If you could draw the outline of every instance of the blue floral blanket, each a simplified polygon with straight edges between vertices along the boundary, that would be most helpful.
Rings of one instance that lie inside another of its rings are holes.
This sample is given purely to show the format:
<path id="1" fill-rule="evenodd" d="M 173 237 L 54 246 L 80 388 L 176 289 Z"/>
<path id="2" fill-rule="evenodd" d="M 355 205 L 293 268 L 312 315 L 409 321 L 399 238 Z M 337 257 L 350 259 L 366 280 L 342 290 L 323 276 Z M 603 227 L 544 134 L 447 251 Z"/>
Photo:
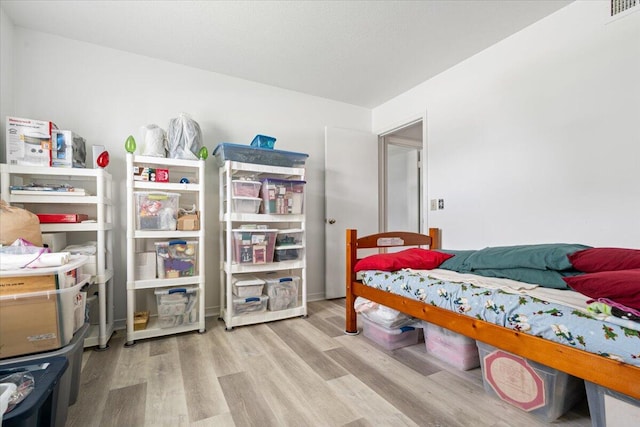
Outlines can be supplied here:
<path id="1" fill-rule="evenodd" d="M 640 366 L 640 323 L 609 317 L 596 317 L 578 303 L 565 305 L 556 301 L 557 298 L 541 298 L 535 295 L 535 286 L 504 279 L 492 279 L 476 276 L 479 280 L 469 280 L 470 274 L 459 275 L 463 280 L 456 280 L 453 271 L 445 271 L 444 277 L 435 270 L 402 270 L 394 272 L 374 271 L 363 271 L 361 277 L 364 284 L 373 287 L 502 326 L 637 366 Z M 578 295 L 577 301 L 586 301 L 586 297 L 581 300 L 580 295 L 572 291 L 562 291 L 555 289 L 544 289 L 543 291 L 554 291 L 558 294 Z M 498 285 L 490 285 L 491 280 Z"/>

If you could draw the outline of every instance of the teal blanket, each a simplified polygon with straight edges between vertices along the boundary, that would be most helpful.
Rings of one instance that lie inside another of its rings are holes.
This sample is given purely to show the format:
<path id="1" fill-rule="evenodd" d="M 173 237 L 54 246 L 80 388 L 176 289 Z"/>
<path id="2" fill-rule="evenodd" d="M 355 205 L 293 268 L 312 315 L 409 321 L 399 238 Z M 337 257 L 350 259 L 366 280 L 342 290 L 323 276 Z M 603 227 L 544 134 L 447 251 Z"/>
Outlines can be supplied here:
<path id="1" fill-rule="evenodd" d="M 545 287 L 560 289 L 569 289 L 562 277 L 582 274 L 574 269 L 567 256 L 573 253 L 590 247 L 585 245 L 561 243 L 557 244 L 545 244 L 492 247 L 476 250 L 465 250 L 461 251 L 449 250 L 441 250 L 443 252 L 455 255 L 438 267 L 462 273 L 470 273 L 488 277 L 506 278 Z"/>

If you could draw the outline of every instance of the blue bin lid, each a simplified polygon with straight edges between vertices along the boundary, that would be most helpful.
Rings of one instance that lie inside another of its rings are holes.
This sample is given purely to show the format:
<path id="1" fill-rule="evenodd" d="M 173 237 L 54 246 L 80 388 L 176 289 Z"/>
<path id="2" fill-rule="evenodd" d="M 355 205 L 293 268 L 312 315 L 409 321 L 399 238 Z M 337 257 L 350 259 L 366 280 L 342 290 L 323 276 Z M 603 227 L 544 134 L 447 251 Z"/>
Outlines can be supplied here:
<path id="1" fill-rule="evenodd" d="M 292 152 L 288 151 L 264 148 L 247 145 L 231 143 L 220 143 L 215 149 L 213 153 L 215 157 L 215 155 L 219 154 L 219 150 L 224 150 L 225 147 L 231 148 L 242 149 L 257 150 L 263 152 L 272 153 L 276 153 L 288 155 L 295 157 L 300 157 L 307 158 L 310 156 L 305 153 Z"/>

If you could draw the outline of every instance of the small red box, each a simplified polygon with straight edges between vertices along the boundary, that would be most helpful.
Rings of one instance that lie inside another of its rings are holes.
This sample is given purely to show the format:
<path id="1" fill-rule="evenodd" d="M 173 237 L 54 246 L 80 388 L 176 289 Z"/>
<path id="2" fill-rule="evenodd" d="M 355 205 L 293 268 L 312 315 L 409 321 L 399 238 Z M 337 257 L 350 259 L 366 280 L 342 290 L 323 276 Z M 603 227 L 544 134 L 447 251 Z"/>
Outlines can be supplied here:
<path id="1" fill-rule="evenodd" d="M 87 214 L 37 214 L 37 215 L 41 223 L 78 223 L 89 219 Z"/>
<path id="2" fill-rule="evenodd" d="M 169 182 L 169 170 L 167 169 L 162 169 L 156 168 L 155 171 L 155 179 L 151 179 L 152 181 L 159 182 Z"/>

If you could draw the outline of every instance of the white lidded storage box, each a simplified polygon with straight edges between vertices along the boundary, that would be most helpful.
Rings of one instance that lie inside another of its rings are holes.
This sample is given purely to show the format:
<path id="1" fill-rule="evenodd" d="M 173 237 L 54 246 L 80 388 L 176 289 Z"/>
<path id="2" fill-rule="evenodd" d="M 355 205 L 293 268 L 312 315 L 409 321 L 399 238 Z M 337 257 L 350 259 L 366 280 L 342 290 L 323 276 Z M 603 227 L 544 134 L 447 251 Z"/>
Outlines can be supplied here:
<path id="1" fill-rule="evenodd" d="M 406 326 L 395 329 L 390 329 L 371 321 L 364 317 L 362 317 L 364 336 L 373 341 L 387 350 L 392 350 L 416 344 L 419 342 L 419 330 L 411 326 Z"/>
<path id="2" fill-rule="evenodd" d="M 467 370 L 480 367 L 479 353 L 475 340 L 447 329 L 431 323 L 423 322 L 426 349 L 428 353 L 460 370 Z"/>
<path id="3" fill-rule="evenodd" d="M 547 422 L 552 422 L 570 409 L 576 403 L 584 398 L 584 381 L 570 375 L 477 341 L 480 357 L 485 391 Z"/>
<path id="4" fill-rule="evenodd" d="M 198 319 L 198 314 L 196 305 L 198 298 L 198 288 L 193 287 L 189 288 L 157 289 L 154 291 L 157 299 L 158 317 L 158 323 L 160 328 L 168 328 L 196 322 Z"/>
<path id="5" fill-rule="evenodd" d="M 258 297 L 262 295 L 263 288 L 265 283 L 265 281 L 254 276 L 246 275 L 248 276 L 236 276 L 232 277 L 232 290 L 233 294 L 239 297 Z"/>

